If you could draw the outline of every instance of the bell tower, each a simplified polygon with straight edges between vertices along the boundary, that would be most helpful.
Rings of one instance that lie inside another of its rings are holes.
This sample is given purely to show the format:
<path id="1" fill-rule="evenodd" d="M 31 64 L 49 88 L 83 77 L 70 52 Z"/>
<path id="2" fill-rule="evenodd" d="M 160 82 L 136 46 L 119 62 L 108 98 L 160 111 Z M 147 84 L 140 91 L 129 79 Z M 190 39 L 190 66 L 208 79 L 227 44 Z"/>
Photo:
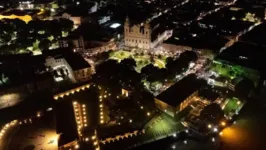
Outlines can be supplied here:
<path id="1" fill-rule="evenodd" d="M 125 36 L 128 35 L 128 34 L 130 30 L 130 25 L 129 18 L 127 17 L 124 24 L 124 34 Z"/>
<path id="2" fill-rule="evenodd" d="M 150 39 L 151 37 L 151 29 L 150 22 L 148 21 L 146 21 L 144 27 L 144 33 L 145 37 Z"/>

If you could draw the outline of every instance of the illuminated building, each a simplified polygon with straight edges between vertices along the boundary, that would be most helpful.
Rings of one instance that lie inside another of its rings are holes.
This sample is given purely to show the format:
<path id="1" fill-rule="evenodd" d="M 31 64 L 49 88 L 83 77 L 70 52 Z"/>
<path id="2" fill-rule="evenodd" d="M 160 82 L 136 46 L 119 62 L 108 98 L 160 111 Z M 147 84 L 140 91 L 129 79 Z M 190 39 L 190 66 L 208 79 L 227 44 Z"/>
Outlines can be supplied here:
<path id="1" fill-rule="evenodd" d="M 150 49 L 155 47 L 162 42 L 172 36 L 172 30 L 165 30 L 160 24 L 152 22 L 148 22 L 148 21 L 144 23 L 133 25 L 130 22 L 128 18 L 127 18 L 124 24 L 124 36 L 125 46 L 130 47 L 140 48 L 145 49 Z"/>
<path id="2" fill-rule="evenodd" d="M 173 117 L 175 117 L 178 113 L 184 109 L 197 99 L 193 98 L 198 95 L 198 90 L 206 83 L 202 80 L 200 80 L 196 79 L 195 75 L 188 75 L 188 76 L 184 78 L 178 82 L 173 85 L 165 91 L 158 95 L 155 99 L 155 103 L 158 108 L 162 111 Z"/>
<path id="3" fill-rule="evenodd" d="M 53 19 L 58 19 L 63 18 L 68 19 L 72 21 L 73 21 L 74 25 L 79 25 L 88 20 L 88 15 L 97 11 L 98 5 L 98 4 L 93 2 L 89 2 L 89 3 L 77 5 L 74 5 L 70 6 L 63 11 L 59 13 L 54 16 L 53 15 Z"/>
<path id="4" fill-rule="evenodd" d="M 77 53 L 70 52 L 66 52 L 62 54 L 60 52 L 57 54 L 47 53 L 46 56 L 47 56 L 45 64 L 46 66 L 47 67 L 51 69 L 51 71 L 56 71 L 59 69 L 63 69 L 67 70 L 66 72 L 72 81 L 73 82 L 79 82 L 86 81 L 90 79 L 93 72 L 92 68 L 89 63 L 86 62 L 82 56 Z"/>
<path id="5" fill-rule="evenodd" d="M 5 19 L 19 19 L 27 23 L 32 20 L 32 17 L 28 15 L 20 16 L 13 14 L 11 15 L 6 16 L 4 15 L 0 15 L 0 20 Z"/>
<path id="6" fill-rule="evenodd" d="M 32 20 L 36 18 L 41 18 L 42 16 L 42 10 L 24 10 L 14 9 L 10 9 L 10 10 L 3 12 L 5 13 L 0 14 L 0 20 L 5 19 L 19 19 L 27 23 Z"/>

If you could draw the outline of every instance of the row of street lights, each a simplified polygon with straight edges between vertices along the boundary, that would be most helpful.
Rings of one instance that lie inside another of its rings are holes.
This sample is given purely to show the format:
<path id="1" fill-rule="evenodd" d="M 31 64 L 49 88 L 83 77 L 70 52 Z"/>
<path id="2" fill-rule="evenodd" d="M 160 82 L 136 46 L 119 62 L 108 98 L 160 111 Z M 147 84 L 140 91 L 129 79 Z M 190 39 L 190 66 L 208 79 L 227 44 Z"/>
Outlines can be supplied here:
<path id="1" fill-rule="evenodd" d="M 4 125 L 0 132 L 0 139 L 4 136 L 7 130 L 11 127 L 17 124 L 17 120 L 15 120 L 11 121 L 11 122 Z"/>

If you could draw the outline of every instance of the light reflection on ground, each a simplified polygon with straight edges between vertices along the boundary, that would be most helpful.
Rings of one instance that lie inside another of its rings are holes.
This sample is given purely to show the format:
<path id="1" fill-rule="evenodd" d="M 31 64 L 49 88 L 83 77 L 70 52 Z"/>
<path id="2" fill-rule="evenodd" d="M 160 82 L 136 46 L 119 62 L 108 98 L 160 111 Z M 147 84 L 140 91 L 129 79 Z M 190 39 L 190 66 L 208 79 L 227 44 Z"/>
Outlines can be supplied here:
<path id="1" fill-rule="evenodd" d="M 222 146 L 222 150 L 257 150 L 266 149 L 266 144 L 265 140 L 266 136 L 264 133 L 266 133 L 266 123 L 264 118 L 266 117 L 265 110 L 264 108 L 261 108 L 261 106 L 252 104 L 252 105 L 246 107 L 247 109 L 240 115 L 240 119 L 234 124 L 230 127 L 226 128 L 222 131 L 223 133 L 221 137 L 221 139 L 223 142 Z"/>

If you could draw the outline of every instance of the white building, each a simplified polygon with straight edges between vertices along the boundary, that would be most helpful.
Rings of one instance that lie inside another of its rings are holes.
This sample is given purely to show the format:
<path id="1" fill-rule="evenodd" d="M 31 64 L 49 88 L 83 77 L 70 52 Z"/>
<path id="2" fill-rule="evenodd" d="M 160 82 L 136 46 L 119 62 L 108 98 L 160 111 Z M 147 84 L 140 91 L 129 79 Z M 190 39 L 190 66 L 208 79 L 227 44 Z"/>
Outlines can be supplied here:
<path id="1" fill-rule="evenodd" d="M 124 25 L 124 38 L 125 46 L 130 47 L 140 48 L 145 49 L 151 49 L 162 43 L 165 40 L 172 36 L 172 30 L 166 30 L 158 24 L 151 25 L 151 23 L 149 22 L 147 22 L 139 24 L 134 25 L 130 24 L 130 22 L 128 18 L 127 18 Z"/>
<path id="2" fill-rule="evenodd" d="M 49 67 L 52 71 L 54 71 L 58 69 L 67 69 L 69 74 L 68 75 L 69 77 L 74 83 L 79 82 L 86 81 L 90 79 L 93 72 L 92 68 L 81 56 L 77 54 L 74 54 L 70 56 L 64 56 L 60 55 L 52 57 L 52 56 L 47 57 L 45 61 L 45 66 Z M 57 78 L 54 80 L 59 81 L 60 81 L 60 79 L 58 80 Z"/>

